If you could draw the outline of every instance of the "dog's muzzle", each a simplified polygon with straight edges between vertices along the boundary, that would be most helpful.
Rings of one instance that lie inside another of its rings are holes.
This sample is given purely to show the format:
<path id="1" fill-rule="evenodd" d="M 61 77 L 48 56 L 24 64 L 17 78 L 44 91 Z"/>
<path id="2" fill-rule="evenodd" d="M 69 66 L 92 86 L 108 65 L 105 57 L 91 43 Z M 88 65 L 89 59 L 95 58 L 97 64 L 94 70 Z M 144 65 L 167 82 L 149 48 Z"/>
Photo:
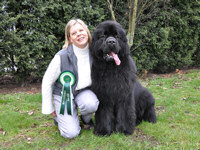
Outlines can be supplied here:
<path id="1" fill-rule="evenodd" d="M 112 61 L 113 61 L 113 59 L 118 67 L 121 63 L 121 62 L 118 56 L 118 55 L 111 51 L 109 54 L 105 54 L 104 57 L 104 58 L 107 62 Z"/>
<path id="2" fill-rule="evenodd" d="M 105 42 L 106 46 L 106 51 L 104 51 L 104 53 L 103 58 L 108 62 L 114 61 L 116 64 L 116 65 L 120 65 L 121 62 L 118 56 L 117 51 L 117 45 L 118 47 L 117 43 L 118 44 L 116 39 L 113 37 L 111 36 L 107 38 Z"/>
<path id="3" fill-rule="evenodd" d="M 111 48 L 115 47 L 117 42 L 115 38 L 111 36 L 106 39 L 106 44 Z"/>
<path id="4" fill-rule="evenodd" d="M 108 62 L 113 61 L 114 60 L 113 56 L 108 54 L 104 54 L 103 58 Z"/>

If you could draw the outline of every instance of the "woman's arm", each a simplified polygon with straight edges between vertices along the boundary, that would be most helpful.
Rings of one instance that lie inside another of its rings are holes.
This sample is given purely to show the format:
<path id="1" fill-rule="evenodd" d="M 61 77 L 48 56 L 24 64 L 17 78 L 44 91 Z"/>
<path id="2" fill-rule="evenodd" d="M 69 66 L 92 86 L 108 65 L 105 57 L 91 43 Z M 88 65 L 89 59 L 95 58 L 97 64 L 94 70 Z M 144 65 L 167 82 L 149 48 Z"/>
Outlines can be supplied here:
<path id="1" fill-rule="evenodd" d="M 53 90 L 53 86 L 56 80 L 58 79 L 61 72 L 60 67 L 61 63 L 60 61 L 60 57 L 59 55 L 55 55 L 55 56 L 50 63 L 43 77 L 42 84 L 42 113 L 45 114 L 50 114 L 54 112 L 55 110 L 53 104 L 52 96 Z"/>

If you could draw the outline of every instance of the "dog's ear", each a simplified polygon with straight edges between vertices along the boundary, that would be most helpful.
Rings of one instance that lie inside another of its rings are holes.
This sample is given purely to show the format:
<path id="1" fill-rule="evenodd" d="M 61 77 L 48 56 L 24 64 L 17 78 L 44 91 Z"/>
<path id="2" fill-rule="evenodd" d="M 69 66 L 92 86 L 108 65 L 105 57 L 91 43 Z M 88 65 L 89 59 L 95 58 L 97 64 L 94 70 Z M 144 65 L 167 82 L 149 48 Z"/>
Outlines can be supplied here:
<path id="1" fill-rule="evenodd" d="M 130 50 L 129 46 L 127 42 L 125 42 L 121 43 L 120 47 L 121 45 L 120 55 L 123 57 L 128 57 L 126 56 L 130 55 Z"/>
<path id="2" fill-rule="evenodd" d="M 130 55 L 130 48 L 129 47 L 127 38 L 126 33 L 125 31 L 119 23 L 117 23 L 117 27 L 118 33 L 119 42 L 121 49 L 120 54 L 122 57 L 126 57 L 126 56 Z"/>
<path id="3" fill-rule="evenodd" d="M 120 40 L 119 38 L 120 42 L 119 40 L 120 48 L 121 46 L 120 54 L 122 57 L 126 57 L 126 56 L 130 55 L 130 48 L 128 44 L 128 42 L 125 32 L 121 32 L 120 34 L 122 35 L 119 36 Z"/>
<path id="4" fill-rule="evenodd" d="M 95 55 L 95 43 L 96 45 L 95 38 L 93 36 L 92 39 L 91 43 L 90 48 L 89 48 L 91 53 L 94 58 Z"/>
<path id="5" fill-rule="evenodd" d="M 98 54 L 101 53 L 100 49 L 99 51 L 101 43 L 98 38 L 98 32 L 100 31 L 96 30 L 93 32 L 92 39 L 90 47 L 90 51 L 92 56 L 97 58 L 98 59 L 101 55 L 102 54 Z"/>

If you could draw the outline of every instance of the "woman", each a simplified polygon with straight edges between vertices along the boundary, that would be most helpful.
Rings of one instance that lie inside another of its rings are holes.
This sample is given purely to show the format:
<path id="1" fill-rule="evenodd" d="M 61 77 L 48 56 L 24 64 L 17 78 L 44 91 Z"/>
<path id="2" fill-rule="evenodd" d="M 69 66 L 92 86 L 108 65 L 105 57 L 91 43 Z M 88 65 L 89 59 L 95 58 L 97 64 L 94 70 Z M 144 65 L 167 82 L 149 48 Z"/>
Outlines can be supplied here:
<path id="1" fill-rule="evenodd" d="M 89 31 L 87 27 L 83 21 L 79 19 L 74 20 L 70 20 L 67 24 L 65 30 L 65 36 L 66 40 L 62 50 L 59 51 L 54 57 L 50 63 L 44 75 L 42 82 L 42 114 L 50 114 L 54 117 L 54 121 L 58 124 L 61 136 L 65 138 L 73 138 L 79 135 L 81 129 L 78 116 L 77 107 L 78 107 L 83 122 L 89 129 L 93 124 L 91 118 L 94 112 L 97 110 L 99 102 L 95 94 L 90 90 L 91 82 L 91 56 L 89 52 L 89 47 L 91 40 L 91 36 Z M 62 79 L 63 72 L 65 76 L 70 72 L 70 80 L 66 80 L 64 79 L 66 76 Z M 75 84 L 74 84 L 70 81 L 75 81 Z M 71 101 L 71 104 L 66 104 Z"/>

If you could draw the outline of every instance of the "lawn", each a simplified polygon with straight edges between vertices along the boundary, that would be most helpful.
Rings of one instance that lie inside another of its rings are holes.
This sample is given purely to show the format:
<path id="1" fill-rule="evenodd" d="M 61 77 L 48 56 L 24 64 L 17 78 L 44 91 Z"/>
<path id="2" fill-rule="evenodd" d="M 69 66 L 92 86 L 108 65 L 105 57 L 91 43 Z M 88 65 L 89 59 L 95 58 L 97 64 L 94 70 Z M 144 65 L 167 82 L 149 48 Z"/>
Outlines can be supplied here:
<path id="1" fill-rule="evenodd" d="M 90 150 L 99 149 L 112 149 L 110 150 L 123 149 L 163 149 L 200 149 L 200 70 L 191 70 L 183 72 L 179 71 L 178 73 L 163 75 L 153 75 L 152 77 L 144 79 L 140 79 L 143 85 L 149 89 L 153 94 L 156 100 L 156 111 L 158 120 L 156 124 L 144 122 L 137 127 L 134 133 L 130 136 L 126 136 L 122 134 L 113 134 L 109 137 L 98 137 L 93 134 L 93 131 L 82 130 L 80 136 L 74 139 L 65 139 L 61 137 L 57 127 L 54 125 L 52 117 L 49 115 L 45 115 L 41 114 L 41 94 L 34 94 L 20 93 L 0 95 L 0 149 L 41 149 L 45 150 L 52 149 L 92 149 Z"/>

